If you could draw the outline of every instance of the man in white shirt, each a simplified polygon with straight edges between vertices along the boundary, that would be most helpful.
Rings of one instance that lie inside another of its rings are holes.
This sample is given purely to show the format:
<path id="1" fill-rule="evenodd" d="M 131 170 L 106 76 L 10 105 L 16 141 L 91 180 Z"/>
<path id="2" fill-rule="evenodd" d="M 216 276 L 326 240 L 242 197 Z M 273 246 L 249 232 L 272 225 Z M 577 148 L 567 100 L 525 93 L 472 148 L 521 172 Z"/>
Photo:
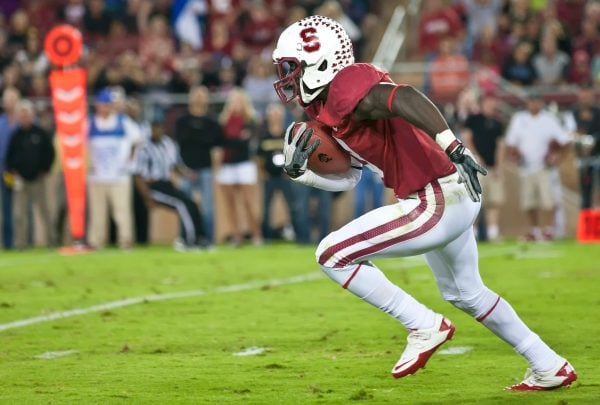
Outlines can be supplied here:
<path id="1" fill-rule="evenodd" d="M 140 134 L 139 127 L 123 113 L 118 113 L 114 111 L 112 92 L 108 89 L 103 89 L 96 94 L 95 103 L 95 113 L 89 118 L 88 133 L 89 137 L 90 169 L 88 177 L 89 183 L 89 211 L 90 219 L 89 224 L 88 241 L 94 248 L 101 248 L 105 245 L 108 223 L 108 212 L 109 208 L 117 226 L 117 236 L 119 247 L 126 249 L 131 247 L 133 230 L 132 217 L 132 206 L 130 166 L 133 146 L 140 140 Z"/>
<path id="2" fill-rule="evenodd" d="M 510 122 L 507 132 L 506 138 L 509 154 L 520 166 L 521 184 L 520 196 L 522 209 L 527 212 L 530 228 L 526 236 L 527 240 L 549 240 L 553 238 L 553 211 L 555 206 L 560 203 L 553 198 L 550 170 L 556 166 L 561 152 L 570 141 L 569 137 L 554 114 L 543 110 L 544 102 L 539 94 L 531 94 L 527 101 L 527 110 L 515 113 Z"/>

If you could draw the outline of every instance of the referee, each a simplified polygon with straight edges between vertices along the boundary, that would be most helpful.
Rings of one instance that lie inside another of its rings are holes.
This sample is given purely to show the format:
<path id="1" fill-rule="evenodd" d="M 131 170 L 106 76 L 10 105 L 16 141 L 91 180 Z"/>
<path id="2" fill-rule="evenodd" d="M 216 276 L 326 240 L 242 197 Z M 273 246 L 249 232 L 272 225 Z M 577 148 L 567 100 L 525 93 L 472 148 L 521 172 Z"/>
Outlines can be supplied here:
<path id="1" fill-rule="evenodd" d="M 148 209 L 160 205 L 175 209 L 183 226 L 184 244 L 180 249 L 184 251 L 207 247 L 208 243 L 198 208 L 193 200 L 173 185 L 170 179 L 174 170 L 183 175 L 190 176 L 189 169 L 182 164 L 178 148 L 173 140 L 164 134 L 163 125 L 159 122 L 153 122 L 151 128 L 151 138 L 141 143 L 137 148 L 134 155 L 133 170 L 136 186 L 143 197 Z"/>

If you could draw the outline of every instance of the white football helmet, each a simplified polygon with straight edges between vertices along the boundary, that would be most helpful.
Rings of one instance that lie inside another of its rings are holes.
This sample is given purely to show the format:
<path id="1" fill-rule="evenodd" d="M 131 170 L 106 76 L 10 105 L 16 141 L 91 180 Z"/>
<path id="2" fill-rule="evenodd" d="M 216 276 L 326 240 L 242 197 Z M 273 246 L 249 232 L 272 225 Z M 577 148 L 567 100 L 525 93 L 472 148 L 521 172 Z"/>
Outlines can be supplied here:
<path id="1" fill-rule="evenodd" d="M 303 104 L 309 104 L 320 94 L 342 68 L 354 63 L 354 57 L 352 44 L 344 28 L 336 21 L 327 17 L 317 15 L 307 17 L 287 27 L 281 34 L 277 42 L 277 46 L 273 52 L 273 61 L 277 68 L 279 80 L 274 83 L 275 90 L 283 102 L 288 103 L 300 94 Z"/>

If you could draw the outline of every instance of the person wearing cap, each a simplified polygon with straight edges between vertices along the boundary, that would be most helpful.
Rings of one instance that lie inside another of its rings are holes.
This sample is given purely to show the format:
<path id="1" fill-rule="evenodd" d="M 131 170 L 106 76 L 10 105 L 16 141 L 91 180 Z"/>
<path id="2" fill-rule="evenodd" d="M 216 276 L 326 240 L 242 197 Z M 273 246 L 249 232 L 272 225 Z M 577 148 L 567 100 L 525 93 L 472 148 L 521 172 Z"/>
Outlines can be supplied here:
<path id="1" fill-rule="evenodd" d="M 557 165 L 560 154 L 570 142 L 569 135 L 564 129 L 555 115 L 543 109 L 544 103 L 542 95 L 536 92 L 530 92 L 526 102 L 527 106 L 526 110 L 516 112 L 511 119 L 506 135 L 506 141 L 508 156 L 519 165 L 521 181 L 520 188 L 520 200 L 521 207 L 527 214 L 530 227 L 524 239 L 531 241 L 550 240 L 554 239 L 554 207 L 561 202 L 555 201 L 552 190 L 552 169 Z"/>
<path id="2" fill-rule="evenodd" d="M 133 231 L 130 162 L 134 145 L 139 141 L 141 136 L 139 128 L 121 112 L 116 112 L 113 103 L 113 92 L 107 88 L 99 91 L 95 96 L 94 113 L 89 118 L 88 140 L 89 144 L 90 165 L 88 177 L 89 187 L 89 220 L 88 241 L 94 248 L 102 248 L 106 242 L 109 210 L 117 226 L 117 240 L 120 247 L 126 249 L 131 248 Z"/>

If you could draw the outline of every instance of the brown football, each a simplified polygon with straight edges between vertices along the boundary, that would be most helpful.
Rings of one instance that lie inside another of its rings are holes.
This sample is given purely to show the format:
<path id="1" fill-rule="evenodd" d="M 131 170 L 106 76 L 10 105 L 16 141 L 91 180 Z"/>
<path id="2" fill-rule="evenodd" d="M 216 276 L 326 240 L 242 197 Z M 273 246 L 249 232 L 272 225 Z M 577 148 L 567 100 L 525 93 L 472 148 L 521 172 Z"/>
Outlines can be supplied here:
<path id="1" fill-rule="evenodd" d="M 350 168 L 350 154 L 340 146 L 331 135 L 331 128 L 315 121 L 305 122 L 309 128 L 313 129 L 313 134 L 308 144 L 311 145 L 316 138 L 320 139 L 320 143 L 316 150 L 310 156 L 308 162 L 308 168 L 313 171 L 320 174 L 338 174 L 347 172 Z M 297 123 L 294 129 L 296 129 L 300 123 Z"/>

